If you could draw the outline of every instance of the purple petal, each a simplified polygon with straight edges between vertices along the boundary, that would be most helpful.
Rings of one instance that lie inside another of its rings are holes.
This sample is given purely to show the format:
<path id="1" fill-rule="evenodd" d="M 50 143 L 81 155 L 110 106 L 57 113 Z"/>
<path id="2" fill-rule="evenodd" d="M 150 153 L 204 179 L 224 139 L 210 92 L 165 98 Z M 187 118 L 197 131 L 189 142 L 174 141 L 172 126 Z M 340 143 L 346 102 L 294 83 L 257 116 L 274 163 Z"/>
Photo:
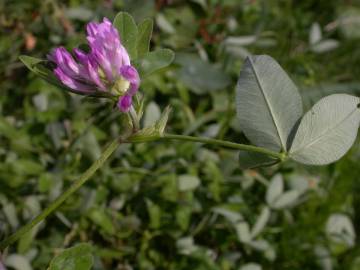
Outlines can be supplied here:
<path id="1" fill-rule="evenodd" d="M 140 79 L 139 75 L 137 71 L 133 66 L 128 65 L 126 66 L 122 66 L 120 69 L 120 73 L 122 77 L 130 82 L 130 86 L 127 92 L 131 95 L 134 95 L 138 89 L 140 84 Z"/>
<path id="2" fill-rule="evenodd" d="M 124 46 L 121 45 L 121 51 L 122 65 L 130 65 L 130 58 L 128 53 Z"/>
<path id="3" fill-rule="evenodd" d="M 89 76 L 89 77 L 93 83 L 95 83 L 100 89 L 105 90 L 106 90 L 106 88 L 104 84 L 101 81 L 99 74 L 97 70 L 97 67 L 92 64 L 90 60 L 87 60 L 85 67 Z"/>
<path id="4" fill-rule="evenodd" d="M 107 24 L 107 25 L 111 26 L 112 24 L 110 20 L 108 18 L 104 17 L 103 19 L 103 23 Z"/>
<path id="5" fill-rule="evenodd" d="M 130 110 L 132 103 L 132 97 L 130 95 L 126 95 L 121 97 L 120 98 L 117 105 L 120 110 L 120 111 L 124 112 L 128 112 Z"/>
<path id="6" fill-rule="evenodd" d="M 90 22 L 86 27 L 87 37 L 91 51 L 87 53 L 79 49 L 74 49 L 73 52 L 74 57 L 63 47 L 56 48 L 48 55 L 48 59 L 54 62 L 57 66 L 54 72 L 56 76 L 63 84 L 76 91 L 90 93 L 101 90 L 106 91 L 106 87 L 111 87 L 111 85 L 120 79 L 125 79 L 131 84 L 127 90 L 126 95 L 120 98 L 118 102 L 119 109 L 122 111 L 128 111 L 131 106 L 132 101 L 132 97 L 138 89 L 140 84 L 140 78 L 136 69 L 131 66 L 129 54 L 121 43 L 119 33 L 110 20 L 105 17 L 101 23 Z"/>
<path id="7" fill-rule="evenodd" d="M 84 64 L 88 61 L 89 57 L 86 53 L 81 50 L 77 48 L 76 48 L 72 50 L 74 51 L 73 52 L 76 58 L 80 63 Z"/>
<path id="8" fill-rule="evenodd" d="M 86 28 L 88 36 L 95 36 L 98 31 L 97 28 L 98 30 L 98 24 L 94 22 L 91 22 L 87 24 Z"/>
<path id="9" fill-rule="evenodd" d="M 90 86 L 79 82 L 72 78 L 66 74 L 65 74 L 61 68 L 57 67 L 54 71 L 55 76 L 65 85 L 70 88 L 76 91 L 84 93 L 90 93 L 96 91 L 96 89 L 94 89 Z"/>
<path id="10" fill-rule="evenodd" d="M 55 48 L 48 56 L 49 60 L 55 62 L 58 67 L 62 69 L 64 73 L 71 77 L 75 77 L 78 76 L 79 72 L 79 66 L 75 61 L 69 52 L 63 47 L 58 47 L 60 48 Z"/>
<path id="11" fill-rule="evenodd" d="M 107 79 L 111 82 L 114 80 L 114 76 L 118 75 L 120 68 L 124 65 L 130 65 L 130 59 L 128 54 L 125 48 L 121 44 L 119 35 L 117 30 L 107 18 L 104 18 L 102 23 L 97 24 L 91 23 L 88 24 L 87 29 L 88 34 L 87 39 L 91 48 L 91 53 L 106 75 Z"/>
<path id="12" fill-rule="evenodd" d="M 97 63 L 98 63 L 104 72 L 108 80 L 111 82 L 114 80 L 113 70 L 112 69 L 111 62 L 109 61 L 104 53 L 97 49 L 93 49 L 92 54 Z"/>

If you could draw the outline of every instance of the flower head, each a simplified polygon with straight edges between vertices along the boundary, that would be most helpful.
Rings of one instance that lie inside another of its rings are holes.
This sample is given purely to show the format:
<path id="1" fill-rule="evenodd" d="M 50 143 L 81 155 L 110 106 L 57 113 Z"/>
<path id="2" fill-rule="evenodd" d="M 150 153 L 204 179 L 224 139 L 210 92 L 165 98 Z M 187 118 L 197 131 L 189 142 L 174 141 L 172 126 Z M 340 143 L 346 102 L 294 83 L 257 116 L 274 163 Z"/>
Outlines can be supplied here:
<path id="1" fill-rule="evenodd" d="M 54 71 L 55 76 L 66 86 L 70 88 L 76 93 L 86 95 L 95 95 L 105 92 L 118 98 L 118 108 L 123 112 L 127 112 L 131 107 L 132 101 L 132 97 L 138 90 L 140 83 L 139 75 L 136 69 L 131 65 L 130 58 L 125 48 L 121 43 L 120 37 L 118 31 L 106 17 L 102 23 L 91 22 L 86 26 L 87 34 L 87 39 L 90 49 L 88 53 L 78 49 L 74 49 L 72 55 L 63 47 L 56 48 L 48 55 L 48 59 L 56 64 Z"/>

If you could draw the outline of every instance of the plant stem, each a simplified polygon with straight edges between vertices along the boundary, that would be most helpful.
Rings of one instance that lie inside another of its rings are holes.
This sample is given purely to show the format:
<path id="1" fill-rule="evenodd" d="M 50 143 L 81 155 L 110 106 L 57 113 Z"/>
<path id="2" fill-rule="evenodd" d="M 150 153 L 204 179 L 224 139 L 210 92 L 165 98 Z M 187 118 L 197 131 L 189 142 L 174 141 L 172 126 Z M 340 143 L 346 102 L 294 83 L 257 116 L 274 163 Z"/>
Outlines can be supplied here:
<path id="1" fill-rule="evenodd" d="M 270 156 L 281 160 L 282 162 L 285 158 L 285 154 L 272 151 L 265 148 L 250 145 L 240 144 L 228 141 L 213 139 L 211 138 L 182 135 L 172 134 L 165 134 L 158 137 L 153 137 L 153 141 L 160 140 L 176 140 L 185 141 L 198 142 L 208 144 L 221 146 L 234 149 L 245 151 L 258 153 Z M 131 141 L 131 137 L 128 138 L 128 142 L 142 142 L 149 141 L 149 138 L 145 137 L 143 139 L 136 138 L 136 141 Z"/>
<path id="2" fill-rule="evenodd" d="M 42 221 L 53 212 L 68 198 L 74 193 L 87 181 L 91 178 L 94 174 L 105 162 L 110 156 L 118 147 L 121 143 L 121 139 L 117 138 L 109 144 L 102 154 L 99 159 L 95 161 L 87 171 L 81 175 L 81 177 L 74 182 L 67 190 L 56 199 L 45 209 L 36 217 L 13 234 L 4 240 L 0 244 L 0 251 L 4 250 L 7 247 L 15 242 L 34 227 Z"/>

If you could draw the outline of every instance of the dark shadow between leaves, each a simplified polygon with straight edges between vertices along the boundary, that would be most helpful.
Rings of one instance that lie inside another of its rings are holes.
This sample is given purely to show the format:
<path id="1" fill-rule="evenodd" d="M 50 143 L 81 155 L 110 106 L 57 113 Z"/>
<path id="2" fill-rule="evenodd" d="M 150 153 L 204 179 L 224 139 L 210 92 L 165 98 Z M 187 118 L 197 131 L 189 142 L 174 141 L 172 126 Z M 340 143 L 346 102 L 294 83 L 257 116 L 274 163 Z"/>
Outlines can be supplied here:
<path id="1" fill-rule="evenodd" d="M 292 129 L 287 139 L 286 146 L 287 149 L 285 150 L 289 151 L 291 147 L 296 134 L 300 124 L 302 118 L 299 118 Z"/>

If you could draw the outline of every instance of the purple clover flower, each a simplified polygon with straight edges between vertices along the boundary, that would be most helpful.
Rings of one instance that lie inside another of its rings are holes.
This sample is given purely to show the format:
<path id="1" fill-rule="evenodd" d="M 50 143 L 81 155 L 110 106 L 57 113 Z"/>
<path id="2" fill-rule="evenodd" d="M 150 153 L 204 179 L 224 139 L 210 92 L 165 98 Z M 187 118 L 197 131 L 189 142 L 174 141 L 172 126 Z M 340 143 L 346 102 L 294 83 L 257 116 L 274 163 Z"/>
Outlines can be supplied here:
<path id="1" fill-rule="evenodd" d="M 84 95 L 95 95 L 102 92 L 108 92 L 112 95 L 118 97 L 117 107 L 123 112 L 129 111 L 132 105 L 132 98 L 139 88 L 140 80 L 137 70 L 131 65 L 130 58 L 125 48 L 121 43 L 118 31 L 107 18 L 104 18 L 102 23 L 91 22 L 86 26 L 87 34 L 87 39 L 91 51 L 87 53 L 79 49 L 73 49 L 73 56 L 63 47 L 56 48 L 48 55 L 48 59 L 56 64 L 54 71 L 55 76 L 66 86 L 70 88 L 76 93 Z"/>

